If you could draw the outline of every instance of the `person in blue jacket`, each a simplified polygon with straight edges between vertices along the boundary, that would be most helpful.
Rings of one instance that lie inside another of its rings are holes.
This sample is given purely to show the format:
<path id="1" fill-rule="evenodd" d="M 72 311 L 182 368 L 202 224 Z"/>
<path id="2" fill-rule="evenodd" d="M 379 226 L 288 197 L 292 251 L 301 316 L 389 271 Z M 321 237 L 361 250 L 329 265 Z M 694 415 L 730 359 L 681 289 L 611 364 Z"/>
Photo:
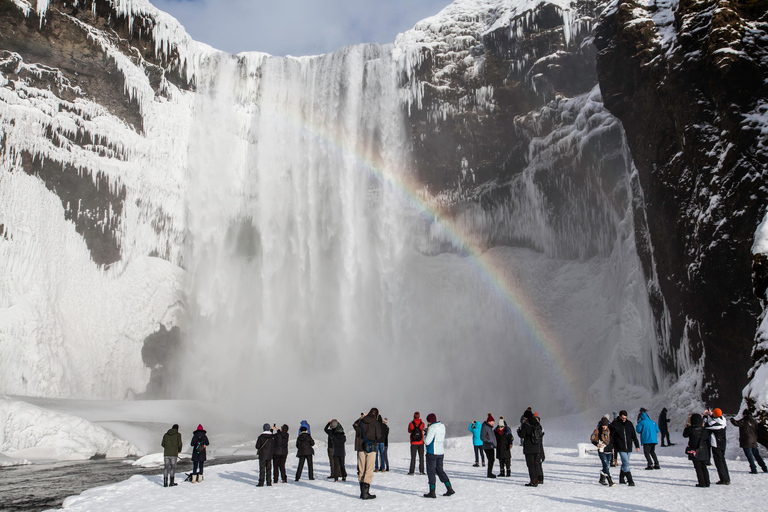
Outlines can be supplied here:
<path id="1" fill-rule="evenodd" d="M 427 470 L 429 487 L 429 492 L 423 495 L 426 498 L 436 498 L 436 475 L 446 487 L 446 493 L 442 496 L 450 496 L 455 494 L 448 477 L 443 469 L 444 449 L 444 442 L 446 430 L 444 425 L 438 421 L 434 413 L 430 413 L 427 417 L 427 421 L 428 427 L 425 436 Z"/>
<path id="2" fill-rule="evenodd" d="M 646 470 L 660 469 L 659 463 L 655 451 L 656 446 L 658 443 L 658 437 L 660 430 L 657 424 L 650 418 L 645 410 L 642 408 L 638 418 L 638 423 L 636 427 L 636 432 L 640 434 L 640 441 L 643 447 L 643 451 L 647 462 Z"/>
<path id="3" fill-rule="evenodd" d="M 469 424 L 468 431 L 472 433 L 475 461 L 473 467 L 480 467 L 480 460 L 482 460 L 482 466 L 485 467 L 485 457 L 483 449 L 483 443 L 481 439 L 481 434 L 482 426 L 481 422 L 475 421 Z"/>

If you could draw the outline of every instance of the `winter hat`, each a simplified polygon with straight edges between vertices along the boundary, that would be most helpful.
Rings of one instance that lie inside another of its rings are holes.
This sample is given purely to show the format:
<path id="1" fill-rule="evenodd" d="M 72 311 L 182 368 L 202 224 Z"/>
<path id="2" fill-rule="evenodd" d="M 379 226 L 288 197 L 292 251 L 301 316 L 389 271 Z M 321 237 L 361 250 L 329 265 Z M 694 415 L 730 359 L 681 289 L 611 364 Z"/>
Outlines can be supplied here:
<path id="1" fill-rule="evenodd" d="M 414 419 L 418 419 L 420 418 L 420 414 L 419 412 L 415 412 L 413 416 Z"/>
<path id="2" fill-rule="evenodd" d="M 505 420 L 501 417 L 498 422 L 498 427 L 501 428 L 505 426 Z"/>
<path id="3" fill-rule="evenodd" d="M 534 417 L 538 418 L 539 416 L 538 412 L 534 412 Z"/>
<path id="4" fill-rule="evenodd" d="M 266 431 L 270 430 L 270 425 L 268 423 L 264 423 L 266 424 L 263 424 L 263 431 Z"/>
<path id="5" fill-rule="evenodd" d="M 490 423 L 495 421 L 495 420 L 491 413 L 488 413 L 487 418 L 487 422 Z"/>
<path id="6" fill-rule="evenodd" d="M 300 433 L 306 433 L 307 431 L 307 427 L 303 426 L 301 427 L 300 428 Z"/>
<path id="7" fill-rule="evenodd" d="M 718 418 L 722 416 L 722 410 L 719 408 L 715 408 L 713 411 L 713 416 L 716 418 Z"/>
<path id="8" fill-rule="evenodd" d="M 204 430 L 202 425 L 200 423 L 197 428 L 197 430 L 201 431 Z"/>
<path id="9" fill-rule="evenodd" d="M 743 417 L 751 417 L 751 412 L 747 409 L 745 409 L 742 414 Z"/>
<path id="10" fill-rule="evenodd" d="M 701 415 L 699 414 L 693 414 L 691 417 L 691 425 L 694 426 L 702 426 L 703 424 L 703 420 Z"/>
<path id="11" fill-rule="evenodd" d="M 430 423 L 434 423 L 437 421 L 436 416 L 434 413 L 429 413 L 427 416 L 427 422 Z"/>
<path id="12" fill-rule="evenodd" d="M 609 421 L 606 417 L 602 417 L 599 423 L 599 425 L 603 426 L 607 426 L 611 423 Z"/>
<path id="13" fill-rule="evenodd" d="M 523 416 L 524 418 L 529 419 L 533 418 L 533 414 L 531 410 L 529 409 L 528 409 L 524 412 Z"/>
<path id="14" fill-rule="evenodd" d="M 330 423 L 331 428 L 334 429 L 338 426 L 338 421 L 334 419 Z"/>

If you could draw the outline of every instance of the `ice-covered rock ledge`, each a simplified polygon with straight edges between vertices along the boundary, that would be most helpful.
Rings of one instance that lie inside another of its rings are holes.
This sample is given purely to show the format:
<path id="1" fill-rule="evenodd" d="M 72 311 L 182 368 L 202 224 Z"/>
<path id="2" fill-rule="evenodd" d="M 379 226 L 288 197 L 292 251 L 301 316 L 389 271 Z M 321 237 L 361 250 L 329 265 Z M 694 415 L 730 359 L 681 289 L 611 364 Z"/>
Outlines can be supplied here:
<path id="1" fill-rule="evenodd" d="M 96 456 L 105 456 L 109 458 L 118 458 L 143 455 L 142 451 L 134 445 L 116 437 L 105 429 L 76 416 L 47 410 L 22 401 L 5 398 L 0 398 L 0 458 L 0 465 L 15 465 L 29 461 L 74 460 L 86 460 Z"/>

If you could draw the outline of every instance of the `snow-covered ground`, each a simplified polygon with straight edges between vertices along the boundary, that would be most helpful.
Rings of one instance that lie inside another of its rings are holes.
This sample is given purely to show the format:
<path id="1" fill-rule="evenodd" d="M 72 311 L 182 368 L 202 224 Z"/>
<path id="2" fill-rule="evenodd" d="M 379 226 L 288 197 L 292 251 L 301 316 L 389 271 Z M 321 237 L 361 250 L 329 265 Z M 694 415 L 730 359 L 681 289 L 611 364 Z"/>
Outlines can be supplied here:
<path id="1" fill-rule="evenodd" d="M 428 489 L 426 476 L 408 476 L 409 449 L 406 443 L 390 444 L 390 473 L 374 474 L 371 490 L 378 498 L 370 502 L 360 502 L 353 454 L 347 456 L 348 481 L 335 483 L 325 479 L 329 472 L 321 436 L 316 447 L 315 481 L 307 480 L 306 470 L 300 482 L 294 482 L 297 459 L 291 454 L 286 465 L 290 482 L 257 489 L 258 461 L 250 461 L 207 468 L 203 484 L 180 483 L 178 487 L 163 489 L 161 476 L 135 476 L 121 483 L 96 488 L 66 499 L 62 508 L 74 511 L 106 510 L 115 511 L 156 510 L 199 510 L 216 511 L 253 510 L 330 511 L 370 509 L 387 510 L 561 510 L 666 511 L 699 510 L 705 507 L 710 510 L 759 510 L 765 499 L 768 474 L 750 475 L 745 461 L 730 461 L 732 483 L 729 487 L 713 485 L 717 478 L 713 466 L 710 471 L 713 484 L 709 489 L 696 489 L 693 466 L 683 455 L 682 439 L 672 439 L 679 444 L 669 448 L 659 448 L 661 471 L 644 471 L 645 462 L 641 453 L 632 456 L 635 487 L 603 487 L 598 484 L 599 462 L 596 455 L 578 458 L 576 448 L 548 448 L 544 462 L 545 484 L 536 488 L 526 488 L 527 473 L 520 446 L 513 448 L 512 477 L 490 480 L 485 477 L 485 468 L 472 468 L 473 458 L 470 437 L 448 439 L 446 448 L 445 469 L 456 491 L 454 496 L 428 500 L 420 497 Z M 548 429 L 546 438 L 559 433 Z M 179 474 L 176 481 L 182 481 L 185 475 Z M 441 495 L 444 489 L 439 483 L 438 491 Z"/>

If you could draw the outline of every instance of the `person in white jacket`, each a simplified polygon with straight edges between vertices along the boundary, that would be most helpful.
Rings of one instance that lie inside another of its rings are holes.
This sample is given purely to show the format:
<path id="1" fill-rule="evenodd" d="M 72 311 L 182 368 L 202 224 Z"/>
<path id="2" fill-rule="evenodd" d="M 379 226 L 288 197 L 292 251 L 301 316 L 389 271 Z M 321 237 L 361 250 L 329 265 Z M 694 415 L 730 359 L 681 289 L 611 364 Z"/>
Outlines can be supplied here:
<path id="1" fill-rule="evenodd" d="M 431 498 L 436 498 L 435 488 L 436 486 L 436 475 L 443 482 L 447 489 L 446 493 L 442 496 L 450 496 L 456 494 L 443 468 L 445 430 L 445 426 L 437 420 L 435 413 L 430 413 L 427 417 L 427 422 L 428 426 L 424 441 L 427 449 L 426 458 L 427 472 L 429 484 L 429 492 L 423 495 L 424 497 Z"/>

